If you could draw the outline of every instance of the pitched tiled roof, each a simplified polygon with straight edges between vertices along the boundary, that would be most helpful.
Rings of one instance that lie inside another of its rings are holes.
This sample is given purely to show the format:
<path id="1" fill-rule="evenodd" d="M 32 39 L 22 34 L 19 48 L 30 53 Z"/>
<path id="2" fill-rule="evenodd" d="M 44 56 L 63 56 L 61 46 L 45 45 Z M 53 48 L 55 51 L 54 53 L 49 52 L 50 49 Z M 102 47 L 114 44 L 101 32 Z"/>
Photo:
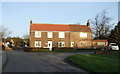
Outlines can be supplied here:
<path id="1" fill-rule="evenodd" d="M 31 24 L 30 26 L 30 30 L 41 31 L 67 31 L 80 32 L 91 32 L 91 29 L 86 25 L 72 25 L 58 24 Z"/>
<path id="2" fill-rule="evenodd" d="M 87 25 L 69 25 L 69 27 L 70 31 L 77 32 L 91 32 L 90 26 L 89 28 Z"/>
<path id="3" fill-rule="evenodd" d="M 44 31 L 69 31 L 69 26 L 67 25 L 54 24 L 32 24 L 30 27 L 31 30 L 35 30 Z"/>

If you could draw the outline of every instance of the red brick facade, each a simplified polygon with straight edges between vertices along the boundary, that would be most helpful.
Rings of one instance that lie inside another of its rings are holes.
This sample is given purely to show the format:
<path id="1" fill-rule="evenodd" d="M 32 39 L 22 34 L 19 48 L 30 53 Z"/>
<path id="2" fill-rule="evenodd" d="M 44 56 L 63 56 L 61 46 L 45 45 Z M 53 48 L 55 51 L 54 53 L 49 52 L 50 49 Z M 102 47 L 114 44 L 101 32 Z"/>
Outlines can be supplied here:
<path id="1" fill-rule="evenodd" d="M 92 32 L 88 24 L 86 25 L 78 25 L 70 24 L 66 25 L 62 24 L 38 24 L 32 23 L 32 20 L 30 23 L 30 47 L 35 47 L 35 41 L 40 41 L 41 43 L 41 47 L 48 47 L 48 41 L 52 41 L 52 47 L 59 47 L 61 44 L 65 47 L 72 47 L 85 48 L 90 47 L 88 48 L 92 47 Z M 35 36 L 35 31 L 40 31 L 41 33 L 41 37 L 37 38 Z M 64 38 L 59 38 L 59 32 L 64 32 Z M 48 32 L 52 32 L 52 36 L 53 34 L 52 38 L 48 38 Z M 58 42 L 63 42 L 63 44 L 61 43 Z M 81 37 L 82 35 L 83 33 L 83 37 Z"/>
<path id="2" fill-rule="evenodd" d="M 106 40 L 93 40 L 93 45 L 92 43 L 93 47 L 97 48 L 106 47 L 108 46 L 108 41 Z"/>

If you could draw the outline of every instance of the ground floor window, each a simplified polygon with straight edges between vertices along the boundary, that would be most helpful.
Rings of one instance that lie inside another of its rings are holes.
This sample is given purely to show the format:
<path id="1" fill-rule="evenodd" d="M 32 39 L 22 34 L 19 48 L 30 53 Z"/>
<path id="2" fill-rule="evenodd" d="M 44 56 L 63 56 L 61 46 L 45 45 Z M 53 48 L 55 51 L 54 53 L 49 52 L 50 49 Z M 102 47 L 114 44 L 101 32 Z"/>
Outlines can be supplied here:
<path id="1" fill-rule="evenodd" d="M 71 47 L 74 47 L 74 42 L 71 42 Z"/>
<path id="2" fill-rule="evenodd" d="M 59 42 L 58 43 L 58 47 L 65 47 L 65 42 L 63 41 Z"/>
<path id="3" fill-rule="evenodd" d="M 80 41 L 80 45 L 81 47 L 88 46 L 87 41 Z"/>
<path id="4" fill-rule="evenodd" d="M 41 47 L 41 41 L 35 41 L 35 47 Z"/>

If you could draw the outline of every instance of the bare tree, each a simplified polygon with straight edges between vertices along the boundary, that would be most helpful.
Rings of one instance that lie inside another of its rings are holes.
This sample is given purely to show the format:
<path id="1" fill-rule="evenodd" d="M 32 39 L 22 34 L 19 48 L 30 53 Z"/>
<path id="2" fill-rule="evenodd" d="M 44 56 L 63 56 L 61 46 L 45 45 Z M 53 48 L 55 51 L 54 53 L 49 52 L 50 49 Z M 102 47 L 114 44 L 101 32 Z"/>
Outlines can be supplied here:
<path id="1" fill-rule="evenodd" d="M 23 37 L 23 39 L 29 39 L 29 35 L 28 34 L 24 34 Z"/>
<path id="2" fill-rule="evenodd" d="M 3 38 L 8 36 L 12 33 L 8 30 L 8 28 L 2 25 L 0 27 L 0 37 Z"/>
<path id="3" fill-rule="evenodd" d="M 101 13 L 97 14 L 95 18 L 93 19 L 95 20 L 90 20 L 93 22 L 91 22 L 93 25 L 93 30 L 92 28 L 93 32 L 94 36 L 95 34 L 95 38 L 102 39 L 106 38 L 109 34 L 110 30 L 110 29 L 113 24 L 110 24 L 110 23 L 112 19 L 111 17 L 107 16 L 107 14 L 106 10 L 103 10 Z"/>
<path id="4" fill-rule="evenodd" d="M 25 45 L 29 46 L 29 33 L 28 35 L 27 33 L 23 35 L 23 42 L 24 40 L 23 45 L 23 46 L 27 46 Z"/>

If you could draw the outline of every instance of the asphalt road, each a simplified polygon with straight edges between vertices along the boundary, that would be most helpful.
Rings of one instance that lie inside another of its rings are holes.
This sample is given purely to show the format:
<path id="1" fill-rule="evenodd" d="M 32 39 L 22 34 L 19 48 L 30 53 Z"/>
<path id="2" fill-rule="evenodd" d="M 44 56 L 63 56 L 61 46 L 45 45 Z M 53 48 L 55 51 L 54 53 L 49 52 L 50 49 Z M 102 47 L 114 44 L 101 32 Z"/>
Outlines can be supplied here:
<path id="1" fill-rule="evenodd" d="M 87 54 L 83 52 L 79 53 L 43 53 L 27 52 L 14 50 L 12 51 L 6 51 L 8 57 L 7 61 L 8 60 L 6 65 L 3 70 L 3 72 L 84 72 L 88 73 L 87 72 L 83 70 L 69 64 L 65 62 L 64 63 L 64 58 L 65 58 L 71 55 L 76 54 Z"/>

